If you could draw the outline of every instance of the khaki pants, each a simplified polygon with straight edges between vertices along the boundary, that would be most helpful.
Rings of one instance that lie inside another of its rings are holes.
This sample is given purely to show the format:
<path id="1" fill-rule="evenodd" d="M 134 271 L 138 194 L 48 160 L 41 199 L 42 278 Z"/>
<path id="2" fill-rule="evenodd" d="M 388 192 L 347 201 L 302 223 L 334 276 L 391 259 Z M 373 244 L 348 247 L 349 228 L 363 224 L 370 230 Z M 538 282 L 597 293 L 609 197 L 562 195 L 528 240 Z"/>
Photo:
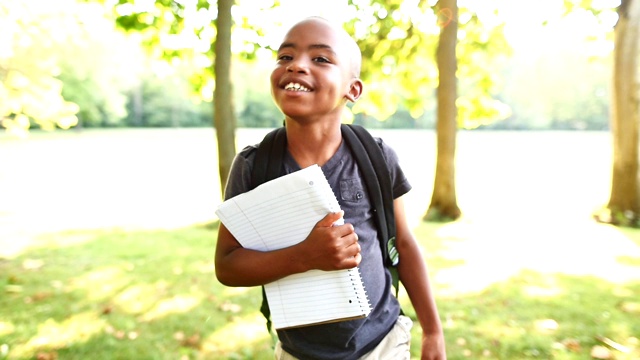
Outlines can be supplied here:
<path id="1" fill-rule="evenodd" d="M 413 323 L 410 318 L 401 315 L 392 329 L 373 350 L 361 357 L 360 360 L 410 360 L 410 344 L 411 336 L 410 331 Z M 283 350 L 280 341 L 277 341 L 275 349 L 275 360 L 298 360 L 297 358 Z"/>

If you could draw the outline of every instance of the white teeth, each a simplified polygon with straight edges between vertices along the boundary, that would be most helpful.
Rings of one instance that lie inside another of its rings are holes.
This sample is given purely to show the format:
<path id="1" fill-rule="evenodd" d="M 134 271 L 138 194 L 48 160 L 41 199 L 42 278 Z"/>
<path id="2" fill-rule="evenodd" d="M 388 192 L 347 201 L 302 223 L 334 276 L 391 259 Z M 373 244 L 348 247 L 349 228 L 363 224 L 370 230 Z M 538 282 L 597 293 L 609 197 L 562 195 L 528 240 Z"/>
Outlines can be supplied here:
<path id="1" fill-rule="evenodd" d="M 298 83 L 294 83 L 292 82 L 283 87 L 286 89 L 284 90 L 298 91 L 309 92 L 310 90 L 304 86 Z"/>

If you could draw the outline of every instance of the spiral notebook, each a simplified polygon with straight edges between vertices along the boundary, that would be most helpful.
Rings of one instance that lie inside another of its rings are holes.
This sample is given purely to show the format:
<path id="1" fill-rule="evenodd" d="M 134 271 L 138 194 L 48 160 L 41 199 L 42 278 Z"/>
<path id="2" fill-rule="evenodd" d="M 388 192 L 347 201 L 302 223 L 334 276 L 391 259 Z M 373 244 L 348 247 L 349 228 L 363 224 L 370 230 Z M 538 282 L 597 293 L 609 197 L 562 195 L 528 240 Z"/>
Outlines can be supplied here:
<path id="1" fill-rule="evenodd" d="M 318 164 L 306 168 L 265 183 L 248 192 L 225 201 L 216 210 L 219 219 L 243 247 L 262 251 L 275 250 L 297 244 L 306 238 L 315 224 L 328 213 L 339 211 L 340 207 L 326 178 Z M 264 286 L 271 312 L 273 324 L 276 329 L 282 329 L 365 317 L 370 313 L 371 309 L 358 268 L 345 270 L 331 271 L 313 270 L 289 276 Z"/>

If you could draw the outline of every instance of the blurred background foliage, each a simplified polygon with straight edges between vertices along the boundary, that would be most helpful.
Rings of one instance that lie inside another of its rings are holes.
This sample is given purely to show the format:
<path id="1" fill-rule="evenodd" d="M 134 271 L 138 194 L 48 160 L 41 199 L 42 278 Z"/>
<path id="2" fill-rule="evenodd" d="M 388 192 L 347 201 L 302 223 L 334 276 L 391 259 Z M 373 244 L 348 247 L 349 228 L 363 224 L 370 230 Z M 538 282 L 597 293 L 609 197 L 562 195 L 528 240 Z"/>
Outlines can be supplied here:
<path id="1" fill-rule="evenodd" d="M 42 0 L 5 0 L 0 5 L 0 117 L 5 128 L 16 131 L 24 128 L 117 127 L 179 127 L 212 126 L 212 90 L 214 85 L 211 56 L 207 56 L 215 39 L 215 7 L 204 1 L 160 1 L 152 2 L 60 0 L 54 3 Z M 461 126 L 465 128 L 595 130 L 608 129 L 609 86 L 611 70 L 611 32 L 615 19 L 614 7 L 603 3 L 599 9 L 574 9 L 565 16 L 562 0 L 554 2 L 559 6 L 531 13 L 527 28 L 510 32 L 508 27 L 527 17 L 526 13 L 516 18 L 497 3 L 475 2 L 460 5 L 459 75 L 460 97 L 457 102 Z M 429 12 L 431 2 L 352 1 L 343 21 L 359 42 L 364 54 L 363 77 L 367 86 L 366 97 L 354 107 L 355 121 L 372 128 L 433 128 L 435 121 L 435 92 L 437 81 L 434 56 L 439 26 L 448 20 L 446 14 Z M 282 117 L 269 96 L 268 74 L 273 62 L 272 46 L 286 20 L 286 2 L 263 2 L 261 9 L 246 1 L 238 1 L 234 7 L 233 78 L 238 127 L 272 127 L 281 124 Z M 396 9 L 393 16 L 387 16 L 388 9 Z M 399 64 L 397 58 L 408 59 Z"/>

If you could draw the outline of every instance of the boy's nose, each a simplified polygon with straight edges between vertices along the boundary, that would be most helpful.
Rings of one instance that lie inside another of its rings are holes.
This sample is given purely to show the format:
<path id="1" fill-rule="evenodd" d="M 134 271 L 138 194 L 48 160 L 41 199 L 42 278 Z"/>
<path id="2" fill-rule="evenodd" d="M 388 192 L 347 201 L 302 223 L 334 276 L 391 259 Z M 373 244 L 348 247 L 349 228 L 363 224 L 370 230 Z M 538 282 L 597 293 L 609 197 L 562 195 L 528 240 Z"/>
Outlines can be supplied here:
<path id="1" fill-rule="evenodd" d="M 305 60 L 301 59 L 297 59 L 294 61 L 290 62 L 290 63 L 287 67 L 287 71 L 292 72 L 302 73 L 306 73 L 308 70 L 308 65 Z"/>

